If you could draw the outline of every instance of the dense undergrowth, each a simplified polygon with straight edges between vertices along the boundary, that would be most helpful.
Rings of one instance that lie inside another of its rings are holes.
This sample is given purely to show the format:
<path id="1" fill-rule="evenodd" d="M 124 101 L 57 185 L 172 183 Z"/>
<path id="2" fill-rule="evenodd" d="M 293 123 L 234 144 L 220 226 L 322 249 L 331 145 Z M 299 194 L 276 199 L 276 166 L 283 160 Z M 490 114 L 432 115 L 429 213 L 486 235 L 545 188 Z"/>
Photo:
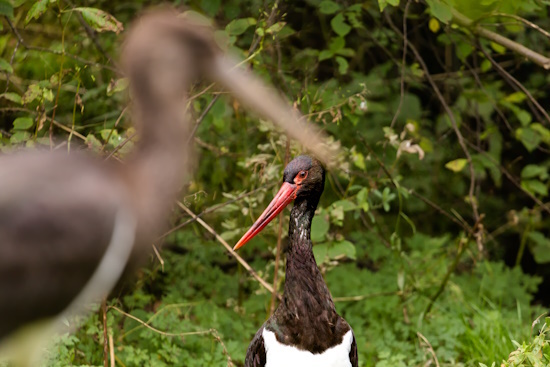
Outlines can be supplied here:
<path id="1" fill-rule="evenodd" d="M 538 59 L 519 54 L 514 45 L 521 44 L 539 55 L 549 55 L 547 1 L 424 1 L 274 1 L 174 1 L 209 18 L 220 28 L 220 42 L 283 92 L 311 122 L 320 126 L 331 136 L 330 144 L 341 148 L 337 167 L 330 171 L 312 231 L 315 254 L 340 312 L 355 329 L 361 366 L 550 366 L 550 320 L 542 316 L 550 303 L 550 242 L 548 228 L 550 120 L 547 113 L 550 76 Z M 272 310 L 272 296 L 197 222 L 175 209 L 171 225 L 179 228 L 155 243 L 160 251 L 139 274 L 107 303 L 106 330 L 101 310 L 92 312 L 76 333 L 62 336 L 47 352 L 45 366 L 99 366 L 112 357 L 116 366 L 242 366 L 248 342 Z M 139 11 L 153 2 L 125 1 L 0 0 L 0 12 L 5 16 L 0 38 L 0 67 L 5 93 L 0 95 L 1 150 L 6 154 L 18 148 L 76 150 L 85 149 L 123 159 L 135 141 L 127 100 L 125 80 L 116 74 L 116 58 L 124 30 Z M 196 117 L 207 111 L 196 132 L 197 170 L 182 201 L 232 245 L 272 198 L 274 185 L 280 181 L 286 155 L 293 156 L 302 151 L 264 121 L 258 121 L 233 100 L 219 98 L 215 88 L 201 94 L 205 85 L 194 86 L 191 110 Z M 273 284 L 278 226 L 273 224 L 241 251 L 244 258 L 268 282 Z M 505 36 L 512 44 L 493 39 L 479 27 Z M 285 268 L 280 266 L 276 286 L 281 291 Z M 283 220 L 283 243 L 288 222 Z"/>

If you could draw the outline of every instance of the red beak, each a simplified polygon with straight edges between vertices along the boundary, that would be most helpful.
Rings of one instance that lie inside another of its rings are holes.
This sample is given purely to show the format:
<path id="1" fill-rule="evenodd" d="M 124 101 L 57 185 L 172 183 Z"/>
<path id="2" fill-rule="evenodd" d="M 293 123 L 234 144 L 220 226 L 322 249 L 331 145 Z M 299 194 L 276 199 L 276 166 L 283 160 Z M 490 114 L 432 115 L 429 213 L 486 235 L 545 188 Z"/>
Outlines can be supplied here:
<path id="1" fill-rule="evenodd" d="M 277 194 L 262 214 L 252 226 L 238 242 L 232 250 L 236 250 L 243 246 L 256 235 L 270 222 L 291 202 L 296 198 L 296 193 L 298 189 L 297 185 L 284 182 Z"/>

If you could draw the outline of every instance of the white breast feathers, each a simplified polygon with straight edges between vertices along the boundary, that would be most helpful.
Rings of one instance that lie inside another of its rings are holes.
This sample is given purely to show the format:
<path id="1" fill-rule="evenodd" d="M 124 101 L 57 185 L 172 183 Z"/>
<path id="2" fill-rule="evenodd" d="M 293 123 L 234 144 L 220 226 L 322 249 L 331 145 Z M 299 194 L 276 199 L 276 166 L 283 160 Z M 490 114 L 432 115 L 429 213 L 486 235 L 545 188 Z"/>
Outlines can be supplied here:
<path id="1" fill-rule="evenodd" d="M 285 345 L 278 342 L 274 333 L 264 328 L 262 334 L 264 341 L 264 345 L 266 352 L 266 367 L 351 367 L 349 355 L 351 348 L 353 337 L 352 330 L 350 330 L 344 335 L 341 343 L 335 346 L 330 348 L 319 354 L 314 354 L 308 351 L 300 350 L 293 346 Z"/>

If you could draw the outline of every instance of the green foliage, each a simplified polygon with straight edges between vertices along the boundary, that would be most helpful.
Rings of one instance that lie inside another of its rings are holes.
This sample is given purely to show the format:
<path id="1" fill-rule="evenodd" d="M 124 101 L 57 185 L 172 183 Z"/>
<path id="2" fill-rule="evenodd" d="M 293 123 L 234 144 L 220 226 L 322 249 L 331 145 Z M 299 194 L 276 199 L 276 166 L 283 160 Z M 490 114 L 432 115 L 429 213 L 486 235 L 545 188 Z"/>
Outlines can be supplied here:
<path id="1" fill-rule="evenodd" d="M 537 293 L 543 277 L 549 278 L 550 242 L 548 211 L 550 124 L 547 118 L 549 77 L 545 71 L 496 41 L 477 37 L 471 26 L 456 23 L 457 11 L 482 26 L 547 56 L 547 38 L 515 17 L 524 17 L 543 29 L 550 29 L 547 4 L 539 1 L 462 1 L 430 0 L 423 3 L 392 0 L 369 2 L 310 0 L 303 2 L 265 2 L 257 0 L 174 1 L 218 26 L 218 41 L 279 89 L 309 121 L 327 131 L 329 147 L 340 147 L 335 169 L 330 170 L 312 230 L 315 256 L 335 299 L 337 308 L 353 327 L 357 339 L 361 366 L 501 366 L 548 366 L 548 325 L 532 336 L 531 321 L 540 315 L 544 294 Z M 87 150 L 124 160 L 138 140 L 127 107 L 127 80 L 116 72 L 116 60 L 125 30 L 147 1 L 85 1 L 74 6 L 59 0 L 0 2 L 0 14 L 6 15 L 0 37 L 0 69 L 4 88 L 0 101 L 3 118 L 0 127 L 0 149 L 7 154 L 18 149 Z M 155 256 L 130 285 L 108 304 L 107 323 L 117 366 L 203 366 L 242 365 L 248 343 L 269 314 L 271 297 L 200 225 L 175 211 L 171 225 L 182 227 L 156 243 L 163 263 Z M 230 244 L 239 238 L 273 197 L 287 156 L 302 154 L 301 147 L 291 143 L 267 122 L 258 120 L 235 101 L 221 97 L 212 104 L 217 90 L 198 83 L 191 92 L 190 114 L 200 116 L 210 106 L 197 130 L 195 143 L 200 164 L 181 202 L 198 213 Z M 75 334 L 59 336 L 56 345 L 48 350 L 45 366 L 103 366 L 103 324 L 99 312 L 89 316 Z M 278 225 L 270 225 L 243 249 L 241 254 L 266 282 L 273 282 Z M 409 48 L 403 56 L 403 16 L 407 5 L 407 43 L 415 47 L 421 59 Z M 279 266 L 277 288 L 281 291 L 285 268 Z M 285 243 L 288 218 L 284 216 L 281 242 Z M 11 22 L 24 42 L 20 42 L 7 20 Z"/>

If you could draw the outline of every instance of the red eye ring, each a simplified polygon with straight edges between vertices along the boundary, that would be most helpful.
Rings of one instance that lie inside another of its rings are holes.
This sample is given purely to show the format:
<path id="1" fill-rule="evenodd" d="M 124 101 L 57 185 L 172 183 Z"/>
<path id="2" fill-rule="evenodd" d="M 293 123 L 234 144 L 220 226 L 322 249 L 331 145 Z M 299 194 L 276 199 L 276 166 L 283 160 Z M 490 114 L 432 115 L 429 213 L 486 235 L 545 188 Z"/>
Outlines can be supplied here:
<path id="1" fill-rule="evenodd" d="M 308 171 L 304 170 L 302 170 L 296 175 L 294 181 L 296 184 L 300 184 L 302 181 L 306 179 L 308 175 Z"/>

